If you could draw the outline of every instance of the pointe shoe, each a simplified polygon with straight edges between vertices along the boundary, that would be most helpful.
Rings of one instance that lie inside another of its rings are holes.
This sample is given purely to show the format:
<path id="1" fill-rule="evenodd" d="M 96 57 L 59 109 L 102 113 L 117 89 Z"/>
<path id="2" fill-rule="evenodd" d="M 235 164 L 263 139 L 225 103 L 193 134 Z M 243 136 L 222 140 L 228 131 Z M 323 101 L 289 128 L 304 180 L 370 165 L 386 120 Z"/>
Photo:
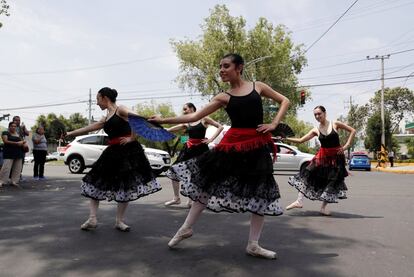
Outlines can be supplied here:
<path id="1" fill-rule="evenodd" d="M 131 227 L 122 222 L 117 222 L 115 225 L 115 229 L 116 229 L 123 232 L 129 232 L 131 228 Z"/>
<path id="2" fill-rule="evenodd" d="M 97 228 L 97 222 L 96 218 L 89 218 L 88 220 L 84 222 L 81 226 L 81 230 L 91 230 Z"/>
<path id="3" fill-rule="evenodd" d="M 326 216 L 331 216 L 331 212 L 327 211 L 328 210 L 321 209 L 320 212 L 321 215 Z"/>
<path id="4" fill-rule="evenodd" d="M 172 248 L 178 244 L 183 240 L 191 237 L 193 234 L 192 228 L 191 227 L 189 228 L 181 229 L 177 231 L 177 232 L 171 240 L 169 241 L 168 245 L 171 249 Z"/>
<path id="5" fill-rule="evenodd" d="M 165 206 L 177 205 L 181 204 L 181 202 L 180 198 L 176 199 L 173 199 L 164 203 Z"/>
<path id="6" fill-rule="evenodd" d="M 303 204 L 301 204 L 297 201 L 294 201 L 294 202 L 287 206 L 286 209 L 287 210 L 293 209 L 296 208 L 302 208 L 303 206 Z"/>
<path id="7" fill-rule="evenodd" d="M 276 252 L 265 249 L 259 246 L 257 242 L 249 242 L 247 247 L 246 248 L 246 253 L 250 255 L 255 257 L 259 257 L 269 259 L 277 259 L 277 254 Z"/>

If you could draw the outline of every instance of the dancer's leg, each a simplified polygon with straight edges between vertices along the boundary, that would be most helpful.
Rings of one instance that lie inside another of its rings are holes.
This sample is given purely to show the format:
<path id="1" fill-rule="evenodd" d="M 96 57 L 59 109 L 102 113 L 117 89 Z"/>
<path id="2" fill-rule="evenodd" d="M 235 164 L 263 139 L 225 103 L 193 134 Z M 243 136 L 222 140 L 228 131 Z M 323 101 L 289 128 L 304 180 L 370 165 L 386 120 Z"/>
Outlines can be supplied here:
<path id="1" fill-rule="evenodd" d="M 86 230 L 93 229 L 97 227 L 97 212 L 99 205 L 99 201 L 98 201 L 94 199 L 90 199 L 89 206 L 90 211 L 88 220 L 84 222 L 81 226 L 82 231 L 83 230 Z"/>
<path id="2" fill-rule="evenodd" d="M 246 248 L 246 251 L 249 255 L 261 257 L 269 259 L 276 259 L 277 257 L 277 253 L 263 248 L 259 246 L 258 242 L 263 228 L 264 222 L 264 216 L 257 215 L 252 213 L 251 217 L 250 228 L 249 239 L 248 244 Z"/>
<path id="3" fill-rule="evenodd" d="M 130 229 L 130 227 L 123 222 L 125 213 L 128 206 L 128 202 L 124 202 L 122 203 L 118 203 L 117 210 L 116 221 L 115 228 L 121 231 L 129 231 Z"/>
<path id="4" fill-rule="evenodd" d="M 168 244 L 169 247 L 173 247 L 179 243 L 181 241 L 192 236 L 193 232 L 192 233 L 192 228 L 193 224 L 197 221 L 201 214 L 204 209 L 205 209 L 206 205 L 201 203 L 197 201 L 195 201 L 192 205 L 187 216 L 185 221 L 174 236 L 170 241 Z"/>
<path id="5" fill-rule="evenodd" d="M 296 208 L 302 208 L 303 206 L 303 201 L 304 197 L 303 193 L 299 192 L 298 191 L 298 195 L 297 200 L 296 200 L 286 207 L 286 210 L 288 210 Z"/>
<path id="6" fill-rule="evenodd" d="M 324 201 L 323 202 L 321 206 L 320 213 L 323 215 L 325 215 L 328 216 L 332 214 L 327 210 L 326 209 L 328 202 Z"/>
<path id="7" fill-rule="evenodd" d="M 174 180 L 172 180 L 172 185 L 174 194 L 174 198 L 171 200 L 164 203 L 167 206 L 173 205 L 177 205 L 181 203 L 180 199 L 179 188 L 179 182 Z"/>

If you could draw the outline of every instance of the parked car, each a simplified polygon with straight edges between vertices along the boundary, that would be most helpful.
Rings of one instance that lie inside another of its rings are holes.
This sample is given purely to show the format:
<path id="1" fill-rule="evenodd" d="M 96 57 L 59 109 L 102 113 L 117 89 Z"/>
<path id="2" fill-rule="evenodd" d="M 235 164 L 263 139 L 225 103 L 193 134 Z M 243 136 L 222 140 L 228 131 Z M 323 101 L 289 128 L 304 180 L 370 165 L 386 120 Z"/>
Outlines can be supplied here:
<path id="1" fill-rule="evenodd" d="M 351 157 L 349 161 L 348 166 L 349 170 L 359 169 L 363 169 L 369 171 L 371 170 L 371 161 L 367 154 L 363 152 L 353 152 L 352 154 L 351 152 Z"/>
<path id="2" fill-rule="evenodd" d="M 274 142 L 277 147 L 276 161 L 274 162 L 273 167 L 274 171 L 303 171 L 313 158 L 315 155 L 299 151 L 295 146 L 293 146 L 278 142 Z"/>
<path id="3" fill-rule="evenodd" d="M 59 155 L 61 154 L 57 152 L 52 152 L 54 153 L 48 153 L 46 157 L 46 162 L 53 161 L 62 160 L 63 158 L 64 157 Z M 24 158 L 24 162 L 27 163 L 32 163 L 34 162 L 34 158 L 32 154 L 28 155 L 27 154 Z"/>
<path id="4" fill-rule="evenodd" d="M 65 164 L 67 165 L 71 173 L 82 173 L 85 168 L 91 167 L 100 156 L 101 154 L 108 145 L 108 138 L 106 134 L 98 133 L 100 134 L 90 134 L 76 137 L 72 142 L 65 147 L 61 147 L 60 151 L 65 154 L 63 158 Z M 157 175 L 169 168 L 171 164 L 171 157 L 166 151 L 150 148 L 143 146 L 146 155 L 152 168 Z"/>

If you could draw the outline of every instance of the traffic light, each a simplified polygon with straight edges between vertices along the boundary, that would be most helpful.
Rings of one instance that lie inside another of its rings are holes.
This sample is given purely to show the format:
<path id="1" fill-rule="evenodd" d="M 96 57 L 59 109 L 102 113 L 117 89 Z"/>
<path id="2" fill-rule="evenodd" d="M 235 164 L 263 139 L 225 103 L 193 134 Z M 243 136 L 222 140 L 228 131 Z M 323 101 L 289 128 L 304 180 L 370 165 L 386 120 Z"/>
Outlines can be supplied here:
<path id="1" fill-rule="evenodd" d="M 305 104 L 306 93 L 303 89 L 300 93 L 300 104 L 303 105 Z"/>

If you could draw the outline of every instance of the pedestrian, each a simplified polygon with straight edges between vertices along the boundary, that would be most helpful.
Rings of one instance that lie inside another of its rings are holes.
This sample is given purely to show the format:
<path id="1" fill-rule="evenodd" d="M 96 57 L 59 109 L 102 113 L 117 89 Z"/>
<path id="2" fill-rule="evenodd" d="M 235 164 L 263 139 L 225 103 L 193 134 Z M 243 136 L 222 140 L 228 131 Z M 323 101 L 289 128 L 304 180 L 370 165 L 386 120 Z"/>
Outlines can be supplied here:
<path id="1" fill-rule="evenodd" d="M 181 241 L 193 235 L 192 227 L 206 207 L 216 212 L 226 211 L 231 212 L 251 212 L 249 240 L 245 251 L 250 255 L 271 259 L 278 257 L 275 252 L 260 247 L 258 243 L 264 223 L 264 215 L 270 215 L 277 216 L 283 213 L 282 209 L 279 204 L 280 195 L 278 186 L 273 176 L 273 164 L 270 152 L 274 146 L 270 132 L 275 129 L 288 109 L 289 100 L 284 96 L 262 82 L 250 82 L 242 79 L 242 75 L 244 64 L 243 58 L 237 54 L 227 54 L 221 59 L 219 73 L 222 80 L 230 84 L 230 90 L 218 94 L 202 109 L 193 113 L 173 118 L 163 119 L 157 116 L 153 117 L 154 122 L 174 124 L 193 122 L 197 121 L 221 108 L 225 108 L 231 120 L 231 127 L 226 133 L 220 143 L 211 150 L 195 158 L 176 164 L 170 168 L 179 177 L 182 184 L 182 194 L 191 198 L 194 202 L 190 209 L 185 221 L 167 245 L 172 248 Z M 270 124 L 263 124 L 263 115 L 262 96 L 280 104 L 279 111 Z"/>
<path id="2" fill-rule="evenodd" d="M 391 148 L 390 151 L 388 153 L 388 159 L 392 168 L 394 165 L 394 152 Z"/>
<path id="3" fill-rule="evenodd" d="M 12 120 L 16 125 L 16 131 L 22 140 L 25 140 L 27 135 L 28 136 L 30 134 L 25 125 L 21 120 L 20 116 L 14 116 Z M 26 144 L 23 146 L 23 150 L 21 153 L 22 163 L 20 177 L 20 181 L 24 181 L 22 174 L 24 164 L 25 156 L 26 153 L 29 152 L 29 147 L 26 142 Z"/>
<path id="4" fill-rule="evenodd" d="M 2 139 L 4 144 L 3 151 L 3 165 L 0 171 L 0 187 L 10 179 L 10 184 L 16 187 L 20 187 L 18 183 L 19 183 L 22 165 L 22 157 L 23 149 L 28 146 L 25 141 L 20 137 L 16 130 L 17 126 L 15 122 L 13 121 L 8 124 L 8 130 L 2 133 Z"/>
<path id="5" fill-rule="evenodd" d="M 90 212 L 88 220 L 80 226 L 82 230 L 87 230 L 97 228 L 97 212 L 100 200 L 118 201 L 115 228 L 121 231 L 129 231 L 131 227 L 124 223 L 124 216 L 129 202 L 156 192 L 161 190 L 161 186 L 156 180 L 142 146 L 136 139 L 128 123 L 128 114 L 135 114 L 124 106 L 115 104 L 118 93 L 115 89 L 104 87 L 98 91 L 96 98 L 98 106 L 103 110 L 107 110 L 107 116 L 98 121 L 87 126 L 67 133 L 66 136 L 75 136 L 102 129 L 105 131 L 109 139 L 109 145 L 94 164 L 92 168 L 82 179 L 81 194 L 86 197 L 90 198 Z"/>
<path id="6" fill-rule="evenodd" d="M 40 127 L 37 127 L 35 132 L 32 137 L 33 147 L 34 166 L 33 169 L 33 178 L 36 180 L 40 180 L 45 179 L 44 174 L 44 168 L 46 160 L 47 152 L 47 141 L 45 135 L 44 136 L 45 131 L 43 126 L 38 126 Z"/>
<path id="7" fill-rule="evenodd" d="M 322 106 L 317 106 L 313 111 L 315 119 L 319 122 L 319 126 L 314 128 L 301 138 L 285 138 L 286 141 L 297 143 L 302 143 L 308 141 L 314 137 L 318 137 L 321 147 L 313 159 L 304 171 L 290 178 L 288 183 L 298 190 L 298 199 L 286 207 L 286 210 L 303 207 L 303 199 L 304 195 L 307 199 L 323 201 L 320 211 L 321 215 L 330 215 L 326 208 L 328 203 L 337 203 L 339 199 L 345 199 L 347 188 L 344 179 L 348 174 L 345 167 L 345 158 L 344 151 L 349 148 L 355 135 L 355 129 L 339 121 L 329 121 L 326 116 L 326 109 Z M 349 135 L 345 144 L 341 147 L 338 132 L 339 128 L 347 131 Z"/>
<path id="8" fill-rule="evenodd" d="M 173 165 L 190 159 L 200 155 L 209 150 L 208 144 L 213 141 L 220 134 L 223 129 L 223 126 L 209 117 L 205 117 L 200 120 L 192 123 L 184 124 L 180 124 L 166 129 L 171 132 L 176 132 L 184 130 L 188 133 L 189 138 Z M 167 171 L 167 175 L 172 181 L 174 196 L 172 200 L 165 202 L 165 206 L 175 205 L 179 205 L 181 202 L 179 191 L 179 179 L 173 171 Z M 186 103 L 183 107 L 183 114 L 188 114 L 196 112 L 196 106 L 192 103 Z M 206 138 L 206 131 L 208 126 L 212 126 L 216 127 L 216 131 L 213 136 L 209 139 Z M 191 207 L 191 199 L 188 197 L 187 207 Z"/>

